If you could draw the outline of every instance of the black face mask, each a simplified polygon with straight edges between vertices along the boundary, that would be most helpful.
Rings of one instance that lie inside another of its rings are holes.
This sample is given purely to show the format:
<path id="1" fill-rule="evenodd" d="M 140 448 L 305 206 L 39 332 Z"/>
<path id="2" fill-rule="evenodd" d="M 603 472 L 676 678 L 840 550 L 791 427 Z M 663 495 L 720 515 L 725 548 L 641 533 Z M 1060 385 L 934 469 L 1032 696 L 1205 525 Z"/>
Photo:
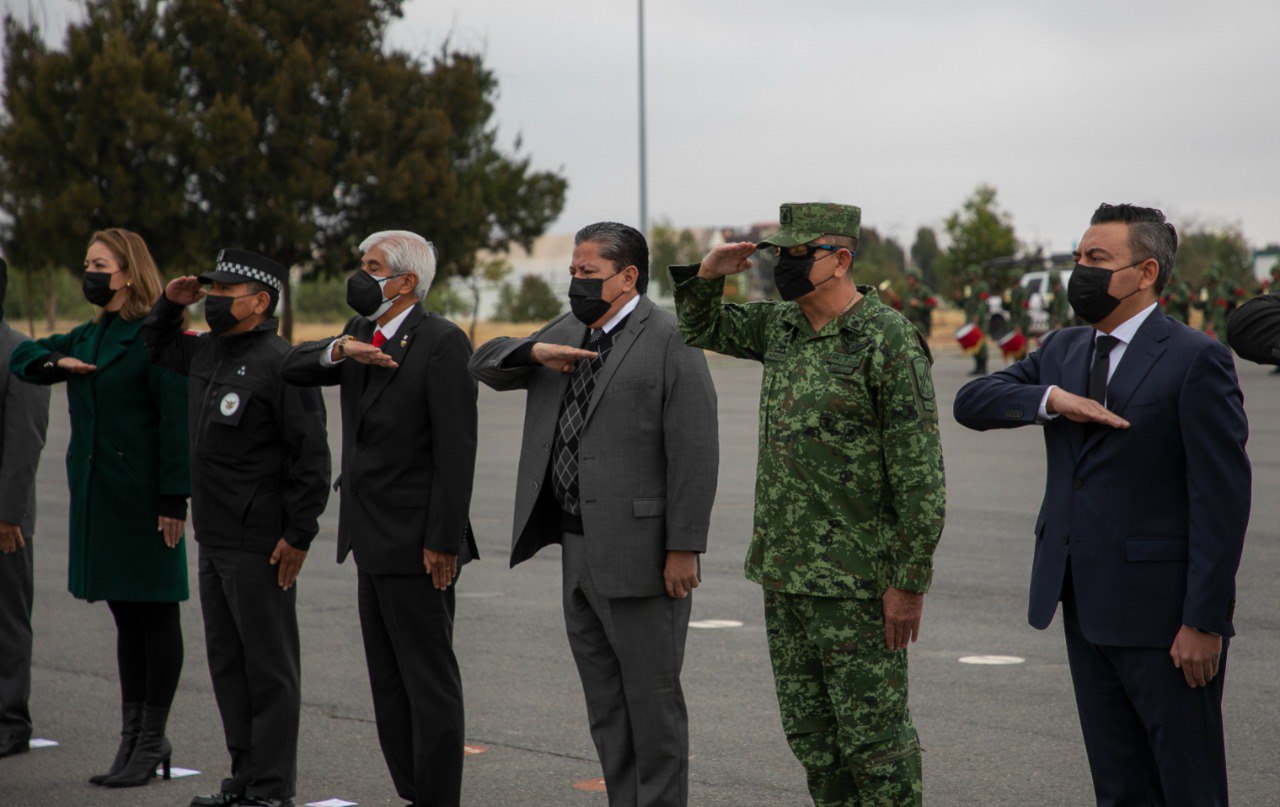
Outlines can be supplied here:
<path id="1" fill-rule="evenodd" d="M 812 283 L 809 277 L 811 270 L 818 259 L 817 254 L 796 257 L 785 255 L 780 257 L 774 267 L 774 279 L 781 298 L 785 301 L 791 301 L 804 296 L 815 290 L 817 285 L 821 285 L 835 277 L 834 273 L 816 284 Z"/>
<path id="2" fill-rule="evenodd" d="M 568 293 L 571 311 L 577 319 L 587 326 L 591 326 L 607 314 L 612 305 L 624 292 L 620 293 L 610 300 L 605 300 L 602 296 L 605 279 L 595 278 L 581 278 L 573 277 L 570 282 Z"/>
<path id="3" fill-rule="evenodd" d="M 1096 267 L 1085 266 L 1077 263 L 1074 268 L 1067 288 L 1068 300 L 1075 314 L 1091 324 L 1096 324 L 1111 314 L 1123 300 L 1137 293 L 1138 289 L 1121 298 L 1117 298 L 1109 294 L 1109 285 L 1114 274 L 1138 266 L 1142 261 L 1113 271 Z"/>
<path id="4" fill-rule="evenodd" d="M 232 304 L 240 297 L 235 297 L 215 295 L 206 295 L 204 313 L 205 319 L 213 334 L 220 335 L 235 327 L 241 321 L 232 311 Z"/>
<path id="5" fill-rule="evenodd" d="M 377 278 L 362 269 L 354 273 L 348 281 L 346 297 L 347 303 L 354 311 L 370 320 L 375 320 L 388 310 L 395 303 L 395 298 L 385 298 L 382 287 L 391 278 Z"/>
<path id="6" fill-rule="evenodd" d="M 815 286 L 810 281 L 808 275 L 816 260 L 815 255 L 797 256 L 782 255 L 778 260 L 773 271 L 775 284 L 783 301 L 791 301 L 804 296 L 815 290 Z"/>
<path id="7" fill-rule="evenodd" d="M 110 288 L 112 273 L 93 271 L 84 271 L 82 278 L 82 292 L 86 300 L 96 306 L 105 307 L 112 299 L 117 291 Z"/>

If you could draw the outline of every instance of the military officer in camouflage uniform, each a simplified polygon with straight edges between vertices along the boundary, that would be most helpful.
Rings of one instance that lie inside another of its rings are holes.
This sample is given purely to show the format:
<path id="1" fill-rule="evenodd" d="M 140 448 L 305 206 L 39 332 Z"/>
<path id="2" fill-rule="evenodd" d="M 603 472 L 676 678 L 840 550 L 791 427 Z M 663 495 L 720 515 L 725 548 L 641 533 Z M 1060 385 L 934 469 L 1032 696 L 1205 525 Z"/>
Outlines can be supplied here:
<path id="1" fill-rule="evenodd" d="M 1184 324 L 1189 324 L 1193 294 L 1190 286 L 1184 281 L 1174 279 L 1167 286 L 1162 299 L 1162 307 L 1167 315 Z"/>
<path id="2" fill-rule="evenodd" d="M 932 313 L 938 302 L 934 291 L 923 283 L 920 270 L 915 268 L 909 268 L 906 273 L 906 290 L 902 296 L 903 312 L 907 318 L 921 333 L 927 341 L 931 333 Z"/>
<path id="3" fill-rule="evenodd" d="M 907 705 L 907 645 L 918 637 L 924 595 L 932 578 L 932 557 L 944 523 L 945 487 L 930 353 L 923 337 L 868 286 L 856 286 L 850 273 L 860 231 L 860 208 L 833 204 L 785 204 L 781 209 L 782 231 L 759 245 L 778 256 L 773 276 L 783 300 L 736 304 L 723 303 L 724 277 L 748 269 L 757 244 L 733 243 L 715 247 L 699 265 L 671 267 L 680 326 L 688 344 L 763 363 L 754 528 L 745 565 L 746 576 L 763 587 L 767 636 L 783 727 L 791 748 L 806 769 L 809 791 L 818 807 L 921 804 L 921 747 Z"/>
<path id="4" fill-rule="evenodd" d="M 1019 279 L 1015 279 L 1004 295 L 1004 304 L 1009 314 L 1011 326 L 1021 331 L 1024 335 L 1028 333 L 1030 328 L 1030 314 L 1028 302 L 1029 294 L 1027 290 L 1022 284 Z"/>
<path id="5" fill-rule="evenodd" d="M 990 327 L 990 309 L 987 301 L 990 296 L 990 290 L 982 275 L 981 268 L 975 265 L 969 267 L 966 273 L 966 281 L 961 291 L 961 301 L 967 322 L 976 325 L 983 335 L 983 341 L 974 356 L 975 364 L 971 376 L 985 375 L 987 371 L 988 355 L 988 342 L 991 338 Z"/>
<path id="6" fill-rule="evenodd" d="M 1201 311 L 1202 317 L 1200 329 L 1211 334 L 1226 345 L 1226 323 L 1233 306 L 1232 295 L 1223 281 L 1219 267 L 1214 263 L 1205 270 L 1196 307 Z"/>

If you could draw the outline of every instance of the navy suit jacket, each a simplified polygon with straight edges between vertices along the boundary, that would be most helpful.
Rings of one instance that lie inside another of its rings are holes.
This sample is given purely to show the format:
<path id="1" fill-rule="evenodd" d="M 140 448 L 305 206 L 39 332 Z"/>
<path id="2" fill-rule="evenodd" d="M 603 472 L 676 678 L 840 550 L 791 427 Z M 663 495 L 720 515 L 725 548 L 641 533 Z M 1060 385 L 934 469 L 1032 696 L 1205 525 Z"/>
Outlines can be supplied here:
<path id="1" fill-rule="evenodd" d="M 1245 448 L 1249 428 L 1230 352 L 1218 342 L 1171 319 L 1158 308 L 1148 316 L 1125 351 L 1108 386 L 1107 407 L 1130 422 L 1128 430 L 1080 424 L 1061 416 L 1043 424 L 1048 466 L 1046 490 L 1037 521 L 1028 621 L 1041 630 L 1052 622 L 1069 562 L 1080 625 L 1087 640 L 1099 645 L 1169 648 L 1181 624 L 1227 636 L 1234 635 L 1235 577 L 1242 551 L 1251 498 L 1251 467 Z M 954 402 L 954 415 L 961 424 L 979 430 L 1032 425 L 1049 384 L 1085 397 L 1094 329 L 1074 326 L 1048 335 L 1035 353 L 1008 368 L 964 385 Z"/>

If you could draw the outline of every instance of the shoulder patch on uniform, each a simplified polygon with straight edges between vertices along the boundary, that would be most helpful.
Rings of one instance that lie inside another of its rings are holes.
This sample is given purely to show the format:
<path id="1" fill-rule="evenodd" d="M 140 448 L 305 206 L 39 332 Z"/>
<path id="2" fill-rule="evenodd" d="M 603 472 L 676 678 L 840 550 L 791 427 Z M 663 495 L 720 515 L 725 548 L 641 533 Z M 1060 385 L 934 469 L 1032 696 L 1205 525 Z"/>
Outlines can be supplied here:
<path id="1" fill-rule="evenodd" d="M 912 359 L 913 379 L 920 398 L 925 401 L 933 401 L 935 397 L 935 390 L 931 378 L 930 366 L 928 360 L 922 356 Z"/>

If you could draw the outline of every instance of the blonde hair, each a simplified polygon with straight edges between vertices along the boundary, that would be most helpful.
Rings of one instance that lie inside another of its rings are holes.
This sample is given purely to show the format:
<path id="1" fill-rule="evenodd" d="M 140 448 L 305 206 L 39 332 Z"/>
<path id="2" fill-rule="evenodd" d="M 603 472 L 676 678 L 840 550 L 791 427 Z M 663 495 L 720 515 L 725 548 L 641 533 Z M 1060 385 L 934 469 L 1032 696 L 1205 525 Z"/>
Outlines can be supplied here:
<path id="1" fill-rule="evenodd" d="M 94 233 L 88 244 L 100 243 L 110 250 L 125 275 L 129 294 L 119 313 L 122 319 L 130 321 L 144 318 L 163 291 L 164 282 L 144 240 L 136 233 L 120 228 L 108 228 Z M 101 309 L 96 316 L 101 316 Z"/>

